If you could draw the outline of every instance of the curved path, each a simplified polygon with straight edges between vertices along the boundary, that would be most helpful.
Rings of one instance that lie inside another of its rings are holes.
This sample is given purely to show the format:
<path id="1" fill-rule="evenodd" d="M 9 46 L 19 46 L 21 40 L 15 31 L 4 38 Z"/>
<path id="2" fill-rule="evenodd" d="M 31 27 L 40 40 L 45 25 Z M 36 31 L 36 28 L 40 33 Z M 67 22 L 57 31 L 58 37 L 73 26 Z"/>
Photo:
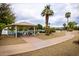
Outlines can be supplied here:
<path id="1" fill-rule="evenodd" d="M 67 32 L 65 36 L 58 37 L 46 40 L 42 40 L 34 37 L 29 37 L 28 39 L 24 37 L 22 39 L 26 41 L 27 42 L 29 43 L 20 44 L 14 45 L 0 46 L 0 55 L 10 55 L 17 54 L 25 52 L 27 52 L 39 49 L 53 45 L 64 42 L 65 41 L 71 39 L 75 36 L 74 32 Z"/>

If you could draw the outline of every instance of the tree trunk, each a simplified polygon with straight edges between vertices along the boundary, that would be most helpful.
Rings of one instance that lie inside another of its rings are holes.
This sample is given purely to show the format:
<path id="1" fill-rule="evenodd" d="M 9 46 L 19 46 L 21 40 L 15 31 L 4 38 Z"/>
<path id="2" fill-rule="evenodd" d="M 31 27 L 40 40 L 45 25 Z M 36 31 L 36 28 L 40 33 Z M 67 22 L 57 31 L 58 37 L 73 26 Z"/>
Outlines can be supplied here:
<path id="1" fill-rule="evenodd" d="M 2 30 L 0 30 L 0 37 L 2 33 Z"/>
<path id="2" fill-rule="evenodd" d="M 48 24 L 49 16 L 47 14 L 45 18 L 46 18 L 46 29 L 45 30 L 47 35 L 48 33 Z"/>
<path id="3" fill-rule="evenodd" d="M 67 27 L 68 25 L 69 19 L 67 17 Z"/>
<path id="4" fill-rule="evenodd" d="M 48 26 L 48 19 L 49 19 L 48 15 L 46 15 L 46 29 Z"/>
<path id="5" fill-rule="evenodd" d="M 67 31 L 68 29 L 68 25 L 69 19 L 67 17 Z"/>

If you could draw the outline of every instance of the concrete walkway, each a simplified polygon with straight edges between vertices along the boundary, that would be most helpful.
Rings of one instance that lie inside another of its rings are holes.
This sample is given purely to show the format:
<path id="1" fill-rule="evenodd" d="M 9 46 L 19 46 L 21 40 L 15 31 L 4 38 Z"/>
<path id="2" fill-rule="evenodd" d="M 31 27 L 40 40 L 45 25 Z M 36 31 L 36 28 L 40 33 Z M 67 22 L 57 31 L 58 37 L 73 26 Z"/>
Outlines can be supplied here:
<path id="1" fill-rule="evenodd" d="M 17 44 L 17 45 L 7 45 L 7 46 L 0 46 L 0 55 L 12 55 L 12 54 L 18 54 L 18 53 L 29 52 L 29 51 L 33 51 L 38 49 L 40 49 L 45 47 L 51 46 L 51 45 L 55 45 L 55 44 L 61 43 L 72 38 L 76 35 L 73 32 L 70 33 L 69 31 L 68 33 L 67 32 L 65 36 L 62 36 L 62 37 L 57 37 L 57 38 L 49 39 L 49 40 L 46 40 L 44 41 L 39 39 L 38 41 L 36 38 L 32 37 L 32 39 L 29 39 L 27 40 L 23 38 L 25 41 L 28 41 L 29 43 L 24 43 L 24 44 Z M 32 43 L 32 39 L 34 40 Z M 30 40 L 29 42 L 28 40 Z M 35 40 L 34 39 L 35 39 Z"/>

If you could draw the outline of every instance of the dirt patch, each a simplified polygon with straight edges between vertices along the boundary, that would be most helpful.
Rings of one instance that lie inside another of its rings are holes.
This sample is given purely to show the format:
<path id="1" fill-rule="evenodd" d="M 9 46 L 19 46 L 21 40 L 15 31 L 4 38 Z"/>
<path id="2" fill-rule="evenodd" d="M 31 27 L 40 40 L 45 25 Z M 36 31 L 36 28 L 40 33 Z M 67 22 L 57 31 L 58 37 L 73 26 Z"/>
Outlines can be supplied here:
<path id="1" fill-rule="evenodd" d="M 25 41 L 20 38 L 16 38 L 12 36 L 0 36 L 0 46 L 9 45 L 13 45 L 17 44 L 26 43 Z"/>
<path id="2" fill-rule="evenodd" d="M 57 37 L 64 36 L 65 34 L 65 32 L 61 31 L 63 32 L 58 32 L 50 34 L 49 36 L 45 35 L 45 33 L 40 33 L 39 35 L 35 36 L 40 39 L 45 40 Z"/>

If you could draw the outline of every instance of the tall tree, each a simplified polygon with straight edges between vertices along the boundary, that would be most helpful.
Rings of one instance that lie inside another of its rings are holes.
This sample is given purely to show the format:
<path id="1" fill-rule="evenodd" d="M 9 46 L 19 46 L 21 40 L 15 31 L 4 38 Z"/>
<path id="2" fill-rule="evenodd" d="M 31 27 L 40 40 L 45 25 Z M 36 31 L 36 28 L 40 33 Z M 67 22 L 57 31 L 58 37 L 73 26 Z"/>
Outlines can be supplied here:
<path id="1" fill-rule="evenodd" d="M 15 17 L 10 7 L 10 4 L 2 3 L 0 3 L 0 36 L 2 32 L 2 30 L 5 26 L 14 22 L 15 18 Z"/>
<path id="2" fill-rule="evenodd" d="M 71 12 L 66 12 L 65 15 L 66 19 L 67 17 L 67 22 L 66 26 L 68 26 L 69 18 L 71 16 Z"/>
<path id="3" fill-rule="evenodd" d="M 46 27 L 45 25 L 46 29 L 46 31 L 45 29 L 47 35 L 48 33 L 48 24 L 49 16 L 53 16 L 54 14 L 53 10 L 50 9 L 50 5 L 46 5 L 44 9 L 41 14 L 41 15 L 46 17 L 45 18 L 46 23 L 45 21 Z"/>

